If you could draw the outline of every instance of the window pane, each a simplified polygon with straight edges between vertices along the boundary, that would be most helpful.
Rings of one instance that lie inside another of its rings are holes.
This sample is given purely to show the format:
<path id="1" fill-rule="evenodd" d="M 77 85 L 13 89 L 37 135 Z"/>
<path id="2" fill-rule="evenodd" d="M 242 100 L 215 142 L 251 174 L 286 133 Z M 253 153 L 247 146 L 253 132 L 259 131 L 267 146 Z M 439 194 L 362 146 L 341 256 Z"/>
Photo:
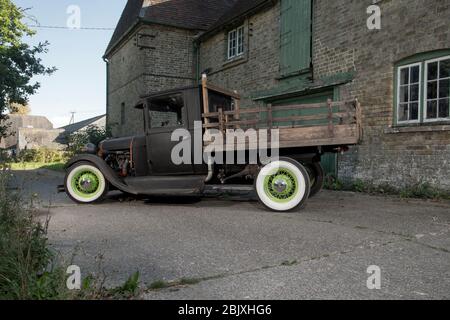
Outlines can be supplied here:
<path id="1" fill-rule="evenodd" d="M 437 97 L 437 81 L 432 81 L 434 82 L 429 82 L 427 86 L 427 98 L 430 99 L 436 99 Z"/>
<path id="2" fill-rule="evenodd" d="M 419 66 L 416 66 L 411 68 L 411 83 L 418 83 L 419 81 L 419 72 L 420 74 L 419 70 L 420 70 Z"/>
<path id="3" fill-rule="evenodd" d="M 407 86 L 402 86 L 404 87 L 400 87 L 400 103 L 408 102 L 409 100 L 409 87 Z"/>
<path id="4" fill-rule="evenodd" d="M 149 108 L 151 128 L 155 128 L 176 127 L 183 125 L 182 112 L 184 105 L 183 99 L 181 94 L 177 94 L 168 96 L 165 97 L 157 98 L 151 101 Z"/>
<path id="5" fill-rule="evenodd" d="M 440 99 L 439 102 L 439 118 L 448 118 L 449 116 L 449 99 Z"/>
<path id="6" fill-rule="evenodd" d="M 417 103 L 411 103 L 410 106 L 410 119 L 408 120 L 418 120 L 419 118 L 419 104 Z"/>
<path id="7" fill-rule="evenodd" d="M 229 50 L 228 55 L 230 59 L 236 55 L 236 30 L 229 32 L 228 41 Z"/>
<path id="8" fill-rule="evenodd" d="M 437 101 L 428 101 L 427 104 L 427 119 L 433 119 L 437 118 Z"/>
<path id="9" fill-rule="evenodd" d="M 408 108 L 408 104 L 400 104 L 399 107 L 399 121 L 407 121 L 408 119 L 408 112 L 409 114 Z"/>
<path id="10" fill-rule="evenodd" d="M 418 101 L 419 99 L 419 86 L 418 84 L 416 85 L 412 85 L 410 88 L 410 101 Z"/>
<path id="11" fill-rule="evenodd" d="M 448 79 L 446 80 L 441 80 L 439 83 L 439 98 L 449 97 L 450 91 L 450 80 Z"/>
<path id="12" fill-rule="evenodd" d="M 448 60 L 444 60 L 440 61 L 440 78 L 445 78 L 450 77 L 450 59 L 446 59 Z"/>
<path id="13" fill-rule="evenodd" d="M 438 67 L 438 62 L 428 63 L 428 73 L 427 78 L 428 76 L 428 80 L 432 80 L 437 79 Z"/>
<path id="14" fill-rule="evenodd" d="M 231 97 L 212 91 L 210 91 L 208 96 L 209 100 L 209 111 L 215 113 L 213 112 L 217 112 L 220 108 L 224 111 L 232 111 L 233 109 L 233 102 L 231 98 Z M 212 119 L 209 121 L 213 122 L 218 119 Z"/>
<path id="15" fill-rule="evenodd" d="M 400 83 L 401 85 L 408 84 L 409 82 L 409 68 L 405 68 L 401 70 L 400 79 Z"/>
<path id="16" fill-rule="evenodd" d="M 238 55 L 243 53 L 244 51 L 244 28 L 242 27 L 238 29 L 238 38 L 237 53 Z"/>

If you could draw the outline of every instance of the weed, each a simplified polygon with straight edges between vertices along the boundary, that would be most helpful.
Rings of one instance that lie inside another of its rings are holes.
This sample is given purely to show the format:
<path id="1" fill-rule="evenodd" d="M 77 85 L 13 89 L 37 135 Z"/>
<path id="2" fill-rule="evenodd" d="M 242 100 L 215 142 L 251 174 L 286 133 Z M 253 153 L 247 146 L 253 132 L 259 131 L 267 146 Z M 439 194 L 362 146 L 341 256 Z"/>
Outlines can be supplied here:
<path id="1" fill-rule="evenodd" d="M 48 248 L 47 237 L 48 220 L 44 222 L 38 221 L 35 217 L 31 208 L 26 206 L 18 193 L 11 192 L 7 186 L 9 182 L 10 175 L 2 171 L 0 175 L 0 293 L 0 299 L 61 299 L 67 296 L 65 288 L 65 275 L 64 271 L 57 262 L 56 255 Z"/>
<path id="2" fill-rule="evenodd" d="M 37 219 L 32 203 L 28 203 L 23 200 L 18 192 L 12 192 L 8 187 L 11 175 L 6 172 L 0 172 L 0 300 L 16 300 L 89 299 L 122 298 L 133 298 L 138 294 L 139 282 L 139 272 L 133 273 L 123 285 L 112 289 L 105 289 L 104 284 L 106 276 L 101 277 L 90 275 L 82 280 L 81 290 L 73 291 L 68 290 L 66 286 L 67 274 L 62 262 L 58 257 L 57 253 L 50 249 L 47 240 L 48 219 L 43 222 Z M 102 257 L 98 255 L 99 269 Z"/>
<path id="3" fill-rule="evenodd" d="M 292 260 L 294 261 L 285 261 L 281 263 L 281 266 L 292 266 L 297 264 L 299 262 L 296 260 Z"/>
<path id="4" fill-rule="evenodd" d="M 166 281 L 160 280 L 154 282 L 148 287 L 153 290 L 163 289 L 169 287 L 169 285 Z"/>
<path id="5" fill-rule="evenodd" d="M 328 175 L 325 177 L 325 181 L 324 185 L 325 189 L 327 189 L 337 191 L 342 191 L 344 188 L 344 184 L 338 179 L 333 175 Z"/>
<path id="6" fill-rule="evenodd" d="M 123 296 L 132 297 L 136 295 L 139 289 L 139 281 L 140 275 L 139 271 L 137 271 L 129 277 L 123 285 L 108 291 L 114 296 Z"/>
<path id="7" fill-rule="evenodd" d="M 201 282 L 201 279 L 193 278 L 182 278 L 179 282 L 180 285 L 193 285 L 197 284 Z"/>
<path id="8" fill-rule="evenodd" d="M 439 189 L 426 182 L 422 182 L 403 188 L 397 188 L 387 183 L 376 184 L 371 181 L 366 181 L 359 179 L 346 183 L 329 174 L 326 179 L 325 188 L 330 190 L 341 191 L 348 191 L 371 194 L 378 195 L 395 195 L 404 198 L 417 198 L 422 199 L 445 200 L 450 200 L 450 192 Z"/>

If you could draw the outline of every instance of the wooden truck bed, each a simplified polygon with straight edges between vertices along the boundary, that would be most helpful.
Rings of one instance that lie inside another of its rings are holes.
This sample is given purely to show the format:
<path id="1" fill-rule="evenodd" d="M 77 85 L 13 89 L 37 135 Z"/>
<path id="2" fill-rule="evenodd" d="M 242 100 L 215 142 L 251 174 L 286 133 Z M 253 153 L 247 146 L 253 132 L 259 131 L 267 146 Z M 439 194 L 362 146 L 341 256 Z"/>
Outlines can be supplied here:
<path id="1" fill-rule="evenodd" d="M 273 106 L 269 104 L 256 108 L 241 108 L 239 104 L 240 98 L 238 94 L 207 84 L 204 76 L 203 81 L 203 93 L 204 111 L 202 115 L 204 123 L 203 127 L 207 129 L 217 129 L 223 132 L 229 129 L 241 129 L 246 130 L 250 128 L 257 130 L 266 129 L 279 129 L 279 148 L 322 146 L 344 146 L 358 144 L 362 136 L 361 117 L 361 108 L 358 100 L 346 101 L 328 101 L 323 103 Z M 208 90 L 215 91 L 231 97 L 234 101 L 234 110 L 228 111 L 218 108 L 218 112 L 210 112 L 208 101 Z M 248 148 L 245 144 L 236 148 L 241 149 Z"/>

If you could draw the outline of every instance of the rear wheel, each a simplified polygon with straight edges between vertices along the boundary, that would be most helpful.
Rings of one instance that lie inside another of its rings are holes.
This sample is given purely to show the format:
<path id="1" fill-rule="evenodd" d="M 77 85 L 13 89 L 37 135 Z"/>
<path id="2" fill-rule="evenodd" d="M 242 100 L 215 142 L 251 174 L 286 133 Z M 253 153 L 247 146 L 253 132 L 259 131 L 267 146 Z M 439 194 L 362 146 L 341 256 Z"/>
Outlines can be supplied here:
<path id="1" fill-rule="evenodd" d="M 65 181 L 65 186 L 66 192 L 71 199 L 76 202 L 86 204 L 98 202 L 104 199 L 108 191 L 108 183 L 100 170 L 90 162 L 81 162 L 75 164 L 67 170 Z"/>
<path id="2" fill-rule="evenodd" d="M 324 172 L 323 168 L 319 162 L 313 162 L 315 163 L 308 164 L 305 166 L 310 176 L 311 186 L 311 191 L 309 196 L 310 198 L 314 196 L 318 193 L 323 189 L 325 180 L 324 179 Z"/>
<path id="3" fill-rule="evenodd" d="M 293 210 L 303 205 L 309 197 L 310 189 L 310 180 L 307 170 L 301 164 L 294 160 L 289 158 L 282 158 L 272 162 L 261 169 L 255 182 L 255 188 L 260 201 L 269 209 L 280 212 Z"/>

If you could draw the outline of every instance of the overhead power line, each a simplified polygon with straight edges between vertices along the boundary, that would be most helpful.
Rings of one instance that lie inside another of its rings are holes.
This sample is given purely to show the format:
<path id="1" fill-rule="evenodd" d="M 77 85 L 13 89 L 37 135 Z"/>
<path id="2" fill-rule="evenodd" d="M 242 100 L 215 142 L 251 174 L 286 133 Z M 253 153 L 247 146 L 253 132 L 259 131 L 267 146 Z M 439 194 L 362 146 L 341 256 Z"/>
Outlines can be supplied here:
<path id="1" fill-rule="evenodd" d="M 114 30 L 114 28 L 100 27 L 86 27 L 76 28 L 72 28 L 65 26 L 58 26 L 38 25 L 28 25 L 28 27 L 33 28 L 50 29 L 54 29 L 73 30 L 88 30 L 101 31 L 105 31 Z"/>

